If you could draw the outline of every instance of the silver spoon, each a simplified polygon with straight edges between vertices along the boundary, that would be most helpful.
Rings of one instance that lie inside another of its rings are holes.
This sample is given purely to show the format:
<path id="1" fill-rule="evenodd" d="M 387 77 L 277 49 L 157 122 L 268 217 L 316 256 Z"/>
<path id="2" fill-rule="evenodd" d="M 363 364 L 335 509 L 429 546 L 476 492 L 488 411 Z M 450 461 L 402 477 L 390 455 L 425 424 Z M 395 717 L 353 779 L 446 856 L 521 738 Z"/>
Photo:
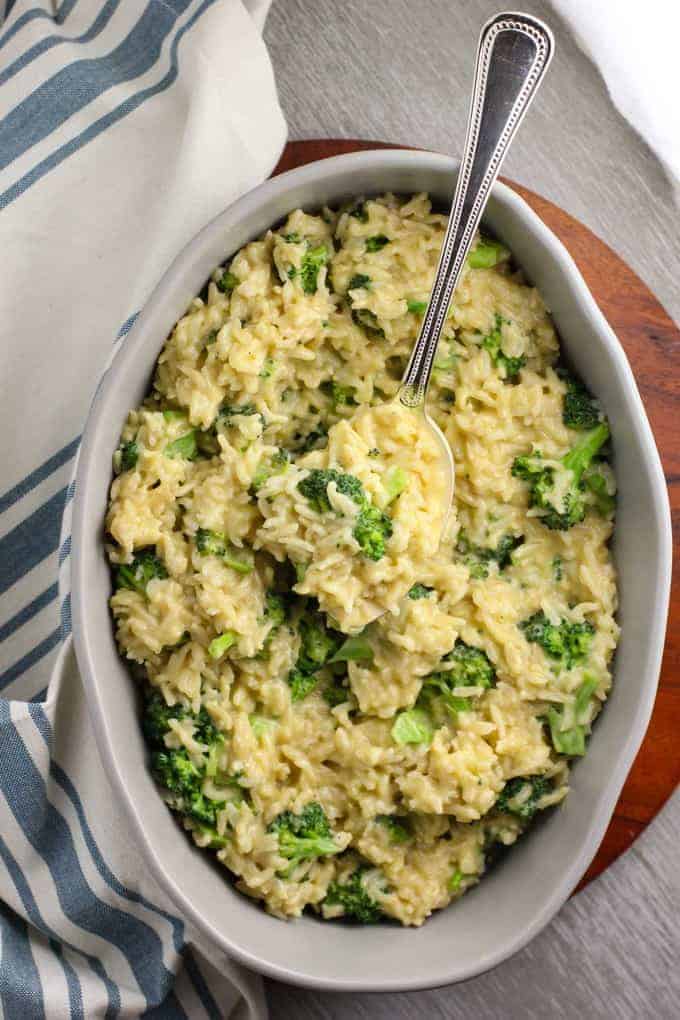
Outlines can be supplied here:
<path id="1" fill-rule="evenodd" d="M 427 309 L 396 398 L 401 404 L 421 412 L 426 425 L 434 434 L 441 449 L 442 470 L 448 473 L 448 484 L 441 487 L 448 493 L 446 506 L 450 508 L 454 489 L 454 464 L 450 448 L 440 429 L 427 413 L 426 398 L 436 351 L 453 293 L 458 283 L 491 190 L 517 129 L 537 91 L 552 57 L 555 42 L 550 29 L 538 19 L 522 13 L 498 13 L 483 26 L 480 36 L 465 145 L 446 233 Z"/>

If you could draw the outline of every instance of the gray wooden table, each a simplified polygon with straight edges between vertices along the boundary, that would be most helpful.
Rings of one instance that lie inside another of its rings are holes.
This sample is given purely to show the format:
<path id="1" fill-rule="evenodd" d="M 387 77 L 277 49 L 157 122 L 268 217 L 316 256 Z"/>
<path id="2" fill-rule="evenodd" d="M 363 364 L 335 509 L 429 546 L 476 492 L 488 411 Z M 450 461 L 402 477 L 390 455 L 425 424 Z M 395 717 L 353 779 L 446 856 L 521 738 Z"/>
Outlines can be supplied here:
<path id="1" fill-rule="evenodd" d="M 269 982 L 268 991 L 272 1020 L 406 1020 L 527 1018 L 671 1020 L 680 1014 L 680 793 L 676 795 L 624 858 L 564 907 L 556 919 L 528 948 L 491 973 L 463 984 L 424 993 L 377 995 L 315 993 Z M 497 0 L 275 0 L 265 30 L 291 138 L 352 137 L 386 140 L 458 154 L 463 141 L 476 40 L 482 22 L 503 5 Z M 597 232 L 636 270 L 678 321 L 680 317 L 680 231 L 671 188 L 655 157 L 612 107 L 599 74 L 578 49 L 547 3 L 523 2 L 519 6 L 548 20 L 556 34 L 557 50 L 552 69 L 503 170 L 508 176 L 551 199 Z"/>

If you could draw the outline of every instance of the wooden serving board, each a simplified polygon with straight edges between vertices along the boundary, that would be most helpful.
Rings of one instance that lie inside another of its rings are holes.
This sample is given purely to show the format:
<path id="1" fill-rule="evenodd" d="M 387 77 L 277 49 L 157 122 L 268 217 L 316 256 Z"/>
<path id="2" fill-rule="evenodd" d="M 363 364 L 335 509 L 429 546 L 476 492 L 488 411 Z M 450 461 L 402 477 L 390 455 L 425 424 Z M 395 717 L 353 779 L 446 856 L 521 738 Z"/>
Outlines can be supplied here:
<path id="1" fill-rule="evenodd" d="M 598 852 L 579 885 L 578 890 L 606 869 L 608 865 L 630 846 L 663 805 L 680 781 L 680 596 L 678 563 L 680 547 L 680 332 L 646 285 L 609 247 L 581 223 L 549 201 L 507 179 L 505 183 L 517 191 L 565 245 L 576 262 L 588 286 L 619 339 L 632 366 L 660 452 L 669 489 L 673 523 L 674 565 L 667 639 L 658 693 L 649 729 L 624 786 L 613 817 Z M 396 147 L 386 143 L 352 140 L 327 139 L 289 142 L 273 174 L 280 173 L 313 161 L 358 150 Z"/>

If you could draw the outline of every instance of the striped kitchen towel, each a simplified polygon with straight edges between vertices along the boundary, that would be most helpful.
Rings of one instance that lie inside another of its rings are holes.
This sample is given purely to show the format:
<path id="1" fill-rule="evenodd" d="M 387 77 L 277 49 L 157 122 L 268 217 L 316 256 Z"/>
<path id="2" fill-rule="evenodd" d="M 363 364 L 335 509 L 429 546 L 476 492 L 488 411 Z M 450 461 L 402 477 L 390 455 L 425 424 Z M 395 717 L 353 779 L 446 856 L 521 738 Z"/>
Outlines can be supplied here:
<path id="1" fill-rule="evenodd" d="M 99 760 L 70 643 L 69 565 L 71 479 L 82 425 L 97 382 L 113 349 L 173 256 L 217 211 L 270 174 L 286 134 L 261 30 L 270 0 L 0 0 L 0 514 L 0 1000 L 5 1020 L 45 1017 L 227 1017 L 260 1020 L 266 1013 L 260 980 L 198 941 L 145 871 Z"/>

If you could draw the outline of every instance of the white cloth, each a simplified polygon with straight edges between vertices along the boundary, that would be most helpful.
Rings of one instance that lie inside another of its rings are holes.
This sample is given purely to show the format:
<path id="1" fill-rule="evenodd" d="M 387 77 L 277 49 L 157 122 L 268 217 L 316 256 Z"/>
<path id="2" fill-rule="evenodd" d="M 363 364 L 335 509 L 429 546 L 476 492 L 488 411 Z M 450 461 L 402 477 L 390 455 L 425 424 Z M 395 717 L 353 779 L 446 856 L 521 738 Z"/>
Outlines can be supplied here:
<path id="1" fill-rule="evenodd" d="M 0 0 L 0 383 L 0 823 L 0 997 L 6 1018 L 119 1016 L 264 1018 L 266 1012 L 260 980 L 197 942 L 171 904 L 140 866 L 135 844 L 110 792 L 91 732 L 68 635 L 70 618 L 67 580 L 62 589 L 61 628 L 56 583 L 58 564 L 67 579 L 70 539 L 59 542 L 59 527 L 80 433 L 94 389 L 113 347 L 177 252 L 213 215 L 270 174 L 282 149 L 286 132 L 261 31 L 270 0 Z"/>
<path id="2" fill-rule="evenodd" d="M 553 0 L 553 5 L 569 26 L 582 49 L 589 55 L 602 74 L 614 104 L 645 140 L 663 163 L 674 185 L 680 186 L 680 106 L 677 95 L 677 49 L 680 36 L 680 0 L 600 0 Z"/>

